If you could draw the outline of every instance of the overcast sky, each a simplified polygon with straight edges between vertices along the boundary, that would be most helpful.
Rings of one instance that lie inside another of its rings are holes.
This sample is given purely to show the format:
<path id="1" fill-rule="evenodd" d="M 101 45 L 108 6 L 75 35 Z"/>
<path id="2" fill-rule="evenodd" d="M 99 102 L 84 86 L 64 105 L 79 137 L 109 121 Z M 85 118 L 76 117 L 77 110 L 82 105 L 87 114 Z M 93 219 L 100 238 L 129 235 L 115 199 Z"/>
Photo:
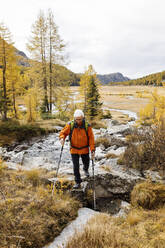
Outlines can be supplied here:
<path id="1" fill-rule="evenodd" d="M 100 74 L 107 74 L 116 72 L 120 72 L 125 76 L 132 78 L 136 78 L 153 73 L 165 70 L 165 0 L 25 0 L 1 0 L 0 9 L 0 22 L 4 22 L 12 34 L 16 48 L 23 51 L 29 56 L 26 46 L 27 41 L 31 34 L 31 26 L 36 20 L 40 10 L 46 11 L 51 8 L 55 18 L 55 22 L 59 28 L 59 33 L 61 37 L 67 44 L 66 51 L 69 55 L 70 63 L 66 66 L 74 72 L 83 72 L 88 65 L 92 64 L 96 72 Z"/>

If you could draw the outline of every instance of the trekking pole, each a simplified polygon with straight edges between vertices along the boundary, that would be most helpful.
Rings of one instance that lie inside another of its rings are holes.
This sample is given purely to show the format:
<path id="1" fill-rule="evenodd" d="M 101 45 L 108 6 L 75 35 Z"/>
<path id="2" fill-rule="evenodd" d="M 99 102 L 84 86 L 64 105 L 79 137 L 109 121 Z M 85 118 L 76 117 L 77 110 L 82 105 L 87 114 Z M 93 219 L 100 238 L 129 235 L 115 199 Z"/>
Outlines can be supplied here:
<path id="1" fill-rule="evenodd" d="M 63 150 L 64 145 L 62 145 L 60 153 L 60 155 L 57 168 L 55 177 L 57 178 L 60 164 Z M 52 196 L 53 196 L 55 185 L 55 180 L 54 180 L 52 192 Z"/>
<path id="2" fill-rule="evenodd" d="M 94 168 L 94 161 L 92 158 L 92 164 L 93 178 L 93 194 L 94 206 L 94 210 L 96 210 L 96 200 L 95 187 L 95 181 Z"/>

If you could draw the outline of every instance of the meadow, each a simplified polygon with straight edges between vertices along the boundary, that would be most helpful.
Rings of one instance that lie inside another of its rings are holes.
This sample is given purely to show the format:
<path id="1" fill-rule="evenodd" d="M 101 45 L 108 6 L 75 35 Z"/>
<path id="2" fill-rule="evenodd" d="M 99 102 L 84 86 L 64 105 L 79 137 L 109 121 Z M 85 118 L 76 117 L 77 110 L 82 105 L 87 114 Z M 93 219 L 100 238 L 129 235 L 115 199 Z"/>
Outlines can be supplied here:
<path id="1" fill-rule="evenodd" d="M 101 100 L 103 103 L 103 108 L 116 109 L 127 110 L 132 111 L 139 115 L 140 110 L 144 108 L 149 101 L 149 98 L 155 90 L 162 96 L 165 95 L 165 87 L 144 86 L 126 86 L 121 85 L 117 86 L 100 86 L 100 92 Z M 111 111 L 112 117 L 112 119 L 116 119 L 120 122 L 122 122 L 127 119 L 126 115 L 116 111 Z M 71 87 L 71 92 L 77 92 L 79 91 L 79 87 Z M 76 96 L 75 94 L 75 100 L 80 100 L 81 96 L 77 94 Z"/>

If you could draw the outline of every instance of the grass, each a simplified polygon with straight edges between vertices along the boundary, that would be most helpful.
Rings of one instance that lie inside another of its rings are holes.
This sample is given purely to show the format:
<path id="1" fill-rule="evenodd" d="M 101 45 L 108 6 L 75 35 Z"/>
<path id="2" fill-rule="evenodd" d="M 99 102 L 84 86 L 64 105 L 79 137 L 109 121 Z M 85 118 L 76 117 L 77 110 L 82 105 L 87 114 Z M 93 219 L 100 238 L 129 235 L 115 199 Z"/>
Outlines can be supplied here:
<path id="1" fill-rule="evenodd" d="M 104 156 L 108 159 L 112 159 L 117 158 L 119 157 L 115 154 L 113 153 L 108 153 Z"/>
<path id="2" fill-rule="evenodd" d="M 4 122 L 1 121 L 0 124 L 0 146 L 4 146 L 13 144 L 15 142 L 20 142 L 24 140 L 27 140 L 33 137 L 42 135 L 47 134 L 51 132 L 57 132 L 56 126 L 59 126 L 64 127 L 66 123 L 65 122 L 58 119 L 52 119 L 48 120 L 39 120 L 32 124 L 27 123 L 24 121 L 18 121 L 12 120 Z M 20 134 L 21 132 L 21 136 Z"/>
<path id="3" fill-rule="evenodd" d="M 37 121 L 36 124 L 40 126 L 39 127 L 43 128 L 47 130 L 54 130 L 55 128 L 55 126 L 59 126 L 63 127 L 65 126 L 66 122 L 63 121 L 58 119 L 51 119 L 49 120 L 45 120 Z"/>
<path id="4" fill-rule="evenodd" d="M 155 87 L 151 86 L 143 86 L 137 85 L 139 86 L 101 86 L 100 89 L 101 100 L 105 106 L 110 107 L 108 108 L 124 109 L 133 111 L 137 113 L 139 113 L 140 109 L 144 107 L 148 102 L 148 98 L 149 94 L 155 90 Z M 163 95 L 165 94 L 165 88 L 163 87 L 156 87 L 157 91 L 158 89 L 158 94 Z M 111 110 L 112 118 L 114 118 L 112 111 Z M 132 99 L 128 97 L 129 95 L 133 97 Z M 143 99 L 141 97 L 142 95 Z"/>
<path id="5" fill-rule="evenodd" d="M 95 146 L 97 147 L 101 145 L 101 144 L 104 145 L 105 148 L 107 148 L 111 146 L 111 142 L 108 138 L 104 137 L 98 137 L 95 141 Z"/>
<path id="6" fill-rule="evenodd" d="M 93 128 L 98 129 L 102 128 L 106 129 L 107 127 L 107 125 L 100 120 L 99 122 L 99 120 L 93 121 L 95 120 L 91 121 L 90 123 L 92 127 Z"/>
<path id="7" fill-rule="evenodd" d="M 30 172 L 19 171 L 17 172 L 8 170 L 1 165 L 0 172 L 0 248 L 11 247 L 21 247 L 23 248 L 42 247 L 53 240 L 71 220 L 73 220 L 77 215 L 78 208 L 80 207 L 80 203 L 63 192 L 64 191 L 55 190 L 52 197 L 52 187 L 43 185 L 41 180 L 43 176 L 48 177 L 47 172 L 34 170 Z"/>
<path id="8" fill-rule="evenodd" d="M 165 205 L 158 205 L 156 210 L 147 210 L 142 207 L 138 208 L 132 207 L 126 218 L 120 217 L 116 218 L 111 216 L 107 214 L 98 214 L 91 218 L 85 228 L 83 232 L 79 232 L 70 239 L 66 247 L 67 248 L 92 248 L 135 248 L 165 248 Z M 155 184 L 150 183 L 146 185 L 143 184 L 143 188 L 147 187 L 152 188 L 155 192 Z M 161 191 L 156 191 L 157 197 Z M 165 187 L 164 185 L 160 186 Z M 131 200 L 133 196 L 132 194 Z"/>
<path id="9" fill-rule="evenodd" d="M 46 133 L 46 130 L 36 125 L 32 124 L 22 124 L 22 125 L 17 121 L 8 121 L 4 122 L 0 122 L 0 146 L 3 146 L 12 144 L 14 142 L 20 142 L 24 140 L 29 139 L 32 137 L 42 135 Z"/>
<path id="10" fill-rule="evenodd" d="M 136 185 L 131 193 L 131 204 L 136 207 L 141 207 L 147 209 L 153 209 L 163 207 L 165 203 L 165 185 L 159 183 L 155 183 L 155 184 L 148 181 L 147 182 L 141 183 Z"/>
<path id="11" fill-rule="evenodd" d="M 107 165 L 102 165 L 101 168 L 106 171 L 109 172 L 111 171 L 111 167 Z"/>

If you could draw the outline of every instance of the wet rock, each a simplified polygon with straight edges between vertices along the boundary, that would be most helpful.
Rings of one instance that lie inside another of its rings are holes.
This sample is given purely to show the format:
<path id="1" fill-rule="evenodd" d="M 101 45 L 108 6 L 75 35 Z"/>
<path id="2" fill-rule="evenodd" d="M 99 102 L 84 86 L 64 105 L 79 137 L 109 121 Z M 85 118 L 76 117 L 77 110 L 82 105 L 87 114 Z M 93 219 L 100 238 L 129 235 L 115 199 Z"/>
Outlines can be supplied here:
<path id="1" fill-rule="evenodd" d="M 59 132 L 63 129 L 63 127 L 59 126 L 54 126 L 54 127 L 58 133 Z"/>
<path id="2" fill-rule="evenodd" d="M 116 120 L 112 120 L 111 124 L 112 122 L 112 125 L 119 125 L 119 122 Z"/>
<path id="3" fill-rule="evenodd" d="M 96 197 L 99 198 L 110 198 L 111 197 L 112 199 L 113 195 L 112 193 L 107 190 L 109 189 L 104 189 L 106 188 L 102 186 L 104 185 L 98 185 L 97 188 L 96 193 Z"/>
<path id="4" fill-rule="evenodd" d="M 19 145 L 15 147 L 14 152 L 18 153 L 19 152 L 24 151 L 22 150 L 26 150 L 30 147 L 28 145 L 24 144 L 23 145 Z"/>
<path id="5" fill-rule="evenodd" d="M 109 153 L 116 154 L 114 155 L 118 156 L 125 152 L 126 147 L 118 147 L 120 148 L 113 150 L 115 149 L 111 149 L 110 148 Z"/>
<path id="6" fill-rule="evenodd" d="M 129 212 L 131 208 L 131 204 L 129 204 L 129 203 L 125 201 L 121 201 L 120 207 L 120 211 L 116 214 L 113 216 L 118 217 L 126 217 Z"/>

